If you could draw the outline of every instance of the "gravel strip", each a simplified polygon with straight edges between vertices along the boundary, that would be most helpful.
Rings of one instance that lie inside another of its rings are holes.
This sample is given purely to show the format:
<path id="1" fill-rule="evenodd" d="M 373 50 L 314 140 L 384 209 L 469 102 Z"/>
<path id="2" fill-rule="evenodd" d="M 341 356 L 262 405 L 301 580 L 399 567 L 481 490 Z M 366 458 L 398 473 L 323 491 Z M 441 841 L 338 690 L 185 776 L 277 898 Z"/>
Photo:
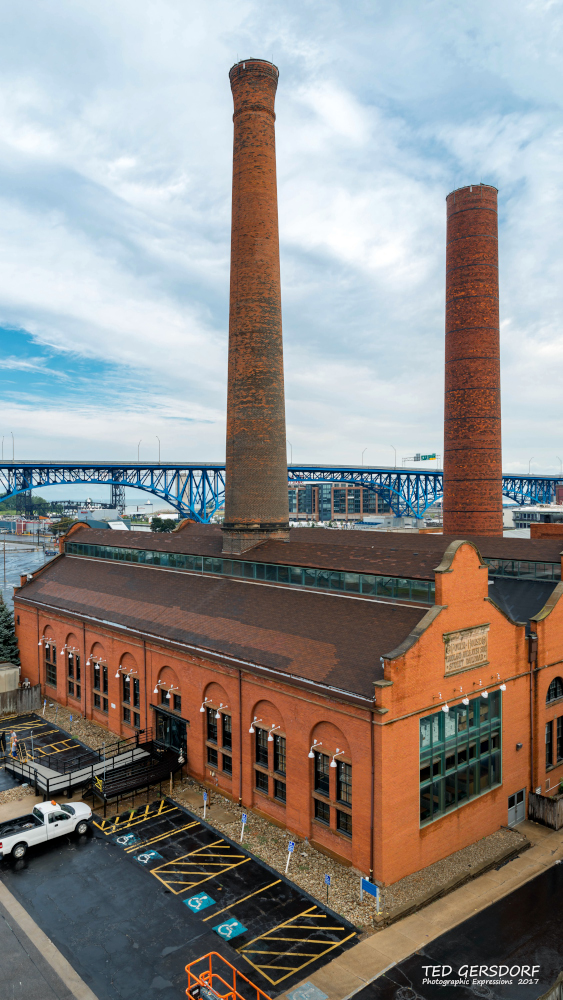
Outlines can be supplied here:
<path id="1" fill-rule="evenodd" d="M 376 907 L 372 898 L 365 895 L 362 904 L 359 899 L 360 872 L 354 868 L 344 866 L 315 850 L 306 840 L 301 840 L 248 810 L 248 820 L 242 845 L 279 873 L 285 873 L 288 841 L 295 840 L 295 850 L 290 861 L 288 876 L 295 884 L 326 904 L 327 898 L 324 878 L 327 873 L 331 878 L 328 900 L 329 907 L 362 929 L 371 930 L 375 925 Z M 415 905 L 429 894 L 439 893 L 454 876 L 465 877 L 478 867 L 491 860 L 502 850 L 518 849 L 527 839 L 515 830 L 502 828 L 493 834 L 381 890 L 381 909 L 387 911 L 406 905 Z M 203 818 L 203 790 L 208 791 L 207 822 L 238 843 L 241 833 L 241 810 L 233 802 L 190 777 L 179 779 L 176 775 L 173 797 L 197 816 Z M 115 741 L 114 734 L 73 712 L 73 721 L 70 725 L 70 710 L 63 706 L 47 706 L 44 717 L 69 731 L 86 745 L 95 749 Z M 0 803 L 31 794 L 31 789 L 14 788 L 0 794 Z M 158 798 L 160 791 L 157 787 L 150 790 L 149 801 Z M 119 805 L 121 812 L 134 803 L 125 801 Z M 140 804 L 138 795 L 134 804 Z M 144 790 L 141 799 L 146 801 Z"/>

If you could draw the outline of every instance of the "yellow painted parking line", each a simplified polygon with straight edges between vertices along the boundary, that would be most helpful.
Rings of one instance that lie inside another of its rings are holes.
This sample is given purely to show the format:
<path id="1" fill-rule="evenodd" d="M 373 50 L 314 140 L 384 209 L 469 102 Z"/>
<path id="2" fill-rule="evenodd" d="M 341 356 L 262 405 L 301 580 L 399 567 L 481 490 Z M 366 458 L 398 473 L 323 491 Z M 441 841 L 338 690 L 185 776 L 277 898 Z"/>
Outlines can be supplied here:
<path id="1" fill-rule="evenodd" d="M 230 910 L 239 904 L 268 889 L 276 885 L 281 883 L 281 878 L 271 883 L 242 898 L 237 900 L 229 906 L 226 906 L 203 919 L 203 923 L 216 917 L 221 913 Z"/>
<path id="2" fill-rule="evenodd" d="M 70 750 L 75 749 L 80 749 L 81 745 L 77 743 L 70 744 L 70 738 L 45 745 L 34 747 L 35 753 L 42 756 L 50 756 Z"/>
<path id="3" fill-rule="evenodd" d="M 252 860 L 221 840 L 197 849 L 175 860 L 164 864 L 156 868 L 151 869 L 151 873 L 175 894 L 180 894 Z M 222 848 L 213 854 L 212 848 Z"/>
<path id="4" fill-rule="evenodd" d="M 355 936 L 355 932 L 347 933 L 347 929 L 343 926 L 326 925 L 327 915 L 313 905 L 308 909 L 285 921 L 237 949 L 239 953 L 250 965 L 273 985 L 277 985 L 290 976 L 296 974 L 313 962 L 323 957 Z M 316 932 L 325 935 L 327 931 L 338 932 L 342 935 L 337 942 L 311 936 Z M 289 943 L 297 945 L 301 944 L 309 949 L 304 952 L 292 951 L 281 946 Z M 285 964 L 271 964 L 263 960 L 258 956 L 268 956 Z M 286 936 L 283 932 L 290 933 L 294 931 L 307 931 L 307 935 Z M 275 971 L 285 973 L 273 979 L 270 974 Z M 311 923 L 296 923 L 304 918 Z M 271 949 L 267 947 L 269 942 L 276 943 Z M 255 960 L 248 956 L 254 956 Z"/>
<path id="5" fill-rule="evenodd" d="M 195 827 L 200 825 L 198 820 L 189 823 L 182 827 L 177 827 L 167 831 L 165 831 L 145 841 L 125 848 L 126 853 L 133 853 L 140 850 L 144 850 L 151 845 L 166 839 L 175 837 L 177 835 Z"/>
<path id="6" fill-rule="evenodd" d="M 112 817 L 102 820 L 101 824 L 94 821 L 94 825 L 106 835 L 108 835 L 143 823 L 155 818 L 169 814 L 176 811 L 180 811 L 177 806 L 168 805 L 165 799 L 162 799 L 158 810 L 148 811 L 153 803 L 149 804 L 145 809 L 143 814 L 139 815 L 138 811 L 134 809 L 130 811 L 129 817 L 122 820 L 118 817 Z"/>

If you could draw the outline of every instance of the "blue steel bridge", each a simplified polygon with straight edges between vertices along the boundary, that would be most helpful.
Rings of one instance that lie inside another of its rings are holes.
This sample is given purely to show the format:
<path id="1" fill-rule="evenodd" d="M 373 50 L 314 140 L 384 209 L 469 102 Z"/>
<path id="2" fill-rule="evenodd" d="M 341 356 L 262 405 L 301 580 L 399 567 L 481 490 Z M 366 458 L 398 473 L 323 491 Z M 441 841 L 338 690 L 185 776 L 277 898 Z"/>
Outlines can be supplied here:
<path id="1" fill-rule="evenodd" d="M 83 484 L 100 484 L 122 489 L 126 487 L 152 494 L 171 505 L 184 516 L 206 523 L 223 504 L 225 489 L 225 463 L 141 463 L 25 461 L 21 462 L 1 462 L 0 467 L 0 499 L 6 499 L 30 490 L 43 490 L 51 486 Z M 374 467 L 335 465 L 291 465 L 288 469 L 288 483 L 305 485 L 336 484 L 361 487 L 380 495 L 397 516 L 410 515 L 420 517 L 443 496 L 443 474 L 441 470 L 431 471 L 410 468 Z M 556 485 L 563 485 L 563 477 L 527 475 L 503 475 L 503 495 L 520 505 L 554 502 Z"/>

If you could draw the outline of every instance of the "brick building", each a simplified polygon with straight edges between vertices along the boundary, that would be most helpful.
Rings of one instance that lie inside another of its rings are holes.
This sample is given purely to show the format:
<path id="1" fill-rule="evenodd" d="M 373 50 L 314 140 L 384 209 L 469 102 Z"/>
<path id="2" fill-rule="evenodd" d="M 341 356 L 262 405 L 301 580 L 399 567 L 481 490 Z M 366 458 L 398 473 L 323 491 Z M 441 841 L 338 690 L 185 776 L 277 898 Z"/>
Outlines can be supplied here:
<path id="1" fill-rule="evenodd" d="M 241 560 L 223 557 L 221 528 L 185 522 L 171 535 L 129 533 L 126 539 L 79 523 L 67 534 L 62 553 L 17 590 L 14 602 L 23 673 L 52 697 L 122 735 L 151 727 L 166 744 L 186 748 L 188 772 L 233 798 L 387 884 L 517 820 L 530 790 L 553 793 L 563 776 L 563 613 L 560 541 L 486 537 L 464 541 L 441 535 L 401 536 L 293 528 L 288 544 L 274 539 L 259 544 Z"/>

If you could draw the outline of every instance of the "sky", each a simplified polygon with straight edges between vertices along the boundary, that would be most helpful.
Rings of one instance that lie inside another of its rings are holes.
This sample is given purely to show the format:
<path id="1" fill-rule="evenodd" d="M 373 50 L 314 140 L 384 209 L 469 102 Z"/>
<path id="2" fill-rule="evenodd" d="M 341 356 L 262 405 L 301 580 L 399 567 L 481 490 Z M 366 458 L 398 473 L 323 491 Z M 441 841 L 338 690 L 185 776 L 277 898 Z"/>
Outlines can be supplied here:
<path id="1" fill-rule="evenodd" d="M 293 462 L 342 463 L 388 465 L 419 452 L 443 451 L 445 196 L 454 188 L 481 181 L 499 187 L 503 471 L 560 473 L 560 390 L 563 379 L 563 193 L 563 0 L 399 0 L 392 4 L 375 0 L 119 0 L 30 0 L 0 6 L 0 420 L 4 457 L 18 459 L 157 460 L 160 437 L 162 461 L 218 461 L 224 457 L 233 109 L 227 71 L 239 58 L 271 58 L 279 68 L 276 127 L 288 452 Z"/>

